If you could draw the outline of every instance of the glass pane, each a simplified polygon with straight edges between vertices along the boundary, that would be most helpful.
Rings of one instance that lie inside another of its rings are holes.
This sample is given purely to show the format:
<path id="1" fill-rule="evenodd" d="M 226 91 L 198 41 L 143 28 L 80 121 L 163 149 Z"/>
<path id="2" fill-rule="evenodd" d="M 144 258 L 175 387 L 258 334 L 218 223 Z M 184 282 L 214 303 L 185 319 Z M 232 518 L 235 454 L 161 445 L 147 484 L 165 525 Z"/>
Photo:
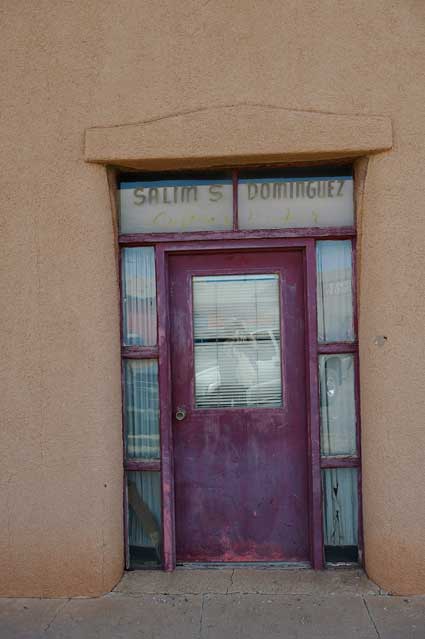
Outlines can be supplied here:
<path id="1" fill-rule="evenodd" d="M 127 472 L 128 516 L 128 543 L 131 568 L 136 568 L 141 565 L 157 565 L 161 563 L 162 528 L 161 521 L 161 488 L 159 472 Z"/>
<path id="2" fill-rule="evenodd" d="M 200 408 L 278 406 L 282 405 L 280 343 L 279 276 L 274 274 L 256 275 L 206 276 L 193 278 L 193 292 L 195 371 L 195 386 L 196 406 Z"/>
<path id="3" fill-rule="evenodd" d="M 238 189 L 238 210 L 239 228 L 244 229 L 257 229 L 311 227 L 335 227 L 352 226 L 354 222 L 353 181 L 351 176 L 337 176 L 333 177 L 275 178 L 240 179 Z"/>
<path id="4" fill-rule="evenodd" d="M 318 323 L 318 338 L 320 342 L 349 341 L 354 340 L 352 285 L 352 247 L 350 239 L 345 241 L 317 241 L 317 301 Z"/>
<path id="5" fill-rule="evenodd" d="M 124 364 L 125 388 L 124 406 L 126 439 L 126 457 L 130 459 L 158 459 L 160 454 L 159 441 L 159 403 L 158 380 L 158 365 L 156 360 L 133 360 L 125 359 Z"/>
<path id="6" fill-rule="evenodd" d="M 325 546 L 358 546 L 358 472 L 356 468 L 337 468 L 322 470 L 324 513 L 324 540 Z"/>
<path id="7" fill-rule="evenodd" d="M 352 455 L 356 453 L 356 420 L 354 382 L 354 358 L 351 354 L 342 355 L 319 355 L 320 385 L 321 448 L 322 455 Z"/>
<path id="8" fill-rule="evenodd" d="M 120 232 L 125 234 L 130 233 L 167 233 L 179 231 L 218 230 L 229 230 L 233 228 L 233 198 L 232 181 L 227 179 L 220 180 L 173 180 L 122 182 L 120 186 Z"/>
<path id="9" fill-rule="evenodd" d="M 122 298 L 123 320 L 123 345 L 134 345 L 155 346 L 157 341 L 156 293 L 155 270 L 155 253 L 153 247 L 144 247 L 140 248 L 123 248 L 122 253 Z"/>

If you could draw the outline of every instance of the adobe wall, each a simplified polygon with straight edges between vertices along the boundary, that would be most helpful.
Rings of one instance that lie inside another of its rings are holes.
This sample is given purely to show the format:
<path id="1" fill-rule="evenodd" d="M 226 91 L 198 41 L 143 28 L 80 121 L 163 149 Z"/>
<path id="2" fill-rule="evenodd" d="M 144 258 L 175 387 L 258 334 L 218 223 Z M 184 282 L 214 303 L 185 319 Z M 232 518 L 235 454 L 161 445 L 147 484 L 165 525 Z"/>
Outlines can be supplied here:
<path id="1" fill-rule="evenodd" d="M 90 127 L 143 122 L 224 105 L 256 104 L 326 113 L 389 116 L 393 123 L 394 149 L 370 158 L 360 222 L 360 334 L 364 512 L 366 565 L 369 576 L 387 590 L 407 594 L 425 592 L 424 405 L 423 395 L 425 282 L 423 190 L 425 77 L 424 42 L 425 8 L 420 0 L 356 2 L 323 0 L 195 1 L 64 2 L 7 0 L 3 3 L 1 51 L 5 60 L 0 81 L 2 122 L 1 126 L 2 232 L 2 422 L 0 484 L 0 552 L 1 594 L 28 596 L 93 595 L 110 590 L 122 573 L 122 472 L 118 289 L 113 227 L 105 168 L 84 162 L 84 131 Z M 376 335 L 388 337 L 382 347 L 373 344 Z M 218 129 L 223 142 L 229 131 Z"/>

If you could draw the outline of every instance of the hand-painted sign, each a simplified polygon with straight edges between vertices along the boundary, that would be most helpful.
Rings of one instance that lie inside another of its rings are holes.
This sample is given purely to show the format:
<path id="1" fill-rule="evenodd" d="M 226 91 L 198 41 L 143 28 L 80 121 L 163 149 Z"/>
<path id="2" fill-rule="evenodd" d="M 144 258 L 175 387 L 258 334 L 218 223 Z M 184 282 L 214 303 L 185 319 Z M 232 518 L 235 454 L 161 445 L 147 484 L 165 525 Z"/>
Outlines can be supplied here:
<path id="1" fill-rule="evenodd" d="M 120 186 L 120 231 L 127 234 L 134 233 L 189 231 L 206 230 L 229 230 L 233 228 L 232 185 L 231 180 L 181 180 L 165 181 L 161 180 L 149 182 L 123 182 Z"/>
<path id="2" fill-rule="evenodd" d="M 332 177 L 243 179 L 239 180 L 238 196 L 239 208 L 239 228 L 244 229 L 261 229 L 307 227 L 335 227 L 350 226 L 354 224 L 353 184 L 352 178 L 347 176 Z"/>
<path id="3" fill-rule="evenodd" d="M 120 230 L 121 234 L 142 233 L 161 233 L 208 230 L 231 230 L 233 226 L 233 193 L 231 180 L 206 180 L 169 180 L 130 182 L 122 182 L 120 188 Z M 330 177 L 240 179 L 238 185 L 238 220 L 240 229 L 272 229 L 302 227 L 337 227 L 350 226 L 354 224 L 353 183 L 352 178 L 347 176 Z"/>

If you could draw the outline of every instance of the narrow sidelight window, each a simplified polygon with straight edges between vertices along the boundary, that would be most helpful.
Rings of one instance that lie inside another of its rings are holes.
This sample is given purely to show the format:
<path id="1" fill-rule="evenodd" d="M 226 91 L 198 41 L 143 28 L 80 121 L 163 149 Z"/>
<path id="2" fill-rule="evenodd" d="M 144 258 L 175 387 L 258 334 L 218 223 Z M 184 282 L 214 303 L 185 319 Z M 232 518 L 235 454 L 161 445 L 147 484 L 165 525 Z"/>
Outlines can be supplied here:
<path id="1" fill-rule="evenodd" d="M 156 472 L 128 472 L 127 478 L 128 522 L 129 554 L 131 567 L 135 568 L 140 567 L 156 566 L 162 563 L 161 551 L 162 539 L 161 508 L 161 493 L 160 474 Z"/>
<path id="2" fill-rule="evenodd" d="M 127 531 L 126 548 L 126 568 L 154 567 L 162 565 L 162 536 L 159 407 L 159 391 L 157 345 L 157 317 L 155 251 L 154 247 L 125 247 L 121 253 L 122 310 L 122 364 L 124 436 L 124 465 L 126 473 L 125 498 L 125 526 Z"/>
<path id="3" fill-rule="evenodd" d="M 331 563 L 357 562 L 359 539 L 359 503 L 358 496 L 360 460 L 359 456 L 358 407 L 356 400 L 356 389 L 358 382 L 358 362 L 354 318 L 353 271 L 353 253 L 352 240 L 325 240 L 316 242 L 317 268 L 317 300 L 319 356 L 320 422 L 324 542 L 325 560 Z"/>

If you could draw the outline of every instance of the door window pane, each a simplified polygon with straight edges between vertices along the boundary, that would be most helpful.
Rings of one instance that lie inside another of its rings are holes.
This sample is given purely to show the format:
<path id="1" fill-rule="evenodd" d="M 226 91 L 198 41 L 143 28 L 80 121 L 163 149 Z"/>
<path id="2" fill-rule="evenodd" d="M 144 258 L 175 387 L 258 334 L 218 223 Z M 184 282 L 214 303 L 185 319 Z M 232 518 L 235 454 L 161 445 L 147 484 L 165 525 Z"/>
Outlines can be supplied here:
<path id="1" fill-rule="evenodd" d="M 159 459 L 160 450 L 159 441 L 159 403 L 158 380 L 158 365 L 156 360 L 133 360 L 125 359 L 124 364 L 125 394 L 125 404 L 124 409 L 126 440 L 126 457 L 130 459 Z"/>
<path id="2" fill-rule="evenodd" d="M 238 189 L 239 209 L 238 213 L 239 225 L 241 229 L 269 229 L 309 227 L 335 227 L 352 226 L 354 222 L 353 187 L 353 181 L 351 175 L 330 177 L 274 178 L 240 179 Z"/>
<path id="3" fill-rule="evenodd" d="M 345 241 L 317 241 L 317 301 L 318 323 L 318 338 L 320 342 L 350 341 L 354 340 L 352 285 L 352 247 L 350 239 Z"/>
<path id="4" fill-rule="evenodd" d="M 155 253 L 153 247 L 142 247 L 138 248 L 123 248 L 122 253 L 122 300 L 123 322 L 123 343 L 127 346 L 132 345 L 155 346 L 157 341 L 156 293 L 155 270 Z"/>
<path id="5" fill-rule="evenodd" d="M 324 511 L 324 540 L 325 546 L 349 547 L 358 545 L 358 472 L 356 468 L 338 468 L 334 469 L 326 469 L 322 471 Z"/>
<path id="6" fill-rule="evenodd" d="M 168 180 L 125 182 L 120 183 L 120 232 L 124 234 L 139 233 L 165 233 L 185 231 L 212 230 L 231 230 L 233 226 L 233 198 L 232 181 L 228 179 L 200 180 Z"/>
<path id="7" fill-rule="evenodd" d="M 159 472 L 127 472 L 128 523 L 128 543 L 131 568 L 136 568 L 141 565 L 157 565 L 161 563 L 162 528 L 161 523 L 161 489 Z"/>
<path id="8" fill-rule="evenodd" d="M 321 455 L 354 455 L 356 451 L 356 422 L 354 380 L 354 358 L 352 354 L 336 355 L 319 355 L 320 386 L 320 413 L 321 435 Z"/>
<path id="9" fill-rule="evenodd" d="M 281 406 L 282 400 L 280 341 L 279 276 L 274 274 L 255 275 L 205 276 L 193 278 L 194 345 L 195 363 L 195 387 L 196 407 L 201 408 L 242 407 L 266 407 Z"/>

